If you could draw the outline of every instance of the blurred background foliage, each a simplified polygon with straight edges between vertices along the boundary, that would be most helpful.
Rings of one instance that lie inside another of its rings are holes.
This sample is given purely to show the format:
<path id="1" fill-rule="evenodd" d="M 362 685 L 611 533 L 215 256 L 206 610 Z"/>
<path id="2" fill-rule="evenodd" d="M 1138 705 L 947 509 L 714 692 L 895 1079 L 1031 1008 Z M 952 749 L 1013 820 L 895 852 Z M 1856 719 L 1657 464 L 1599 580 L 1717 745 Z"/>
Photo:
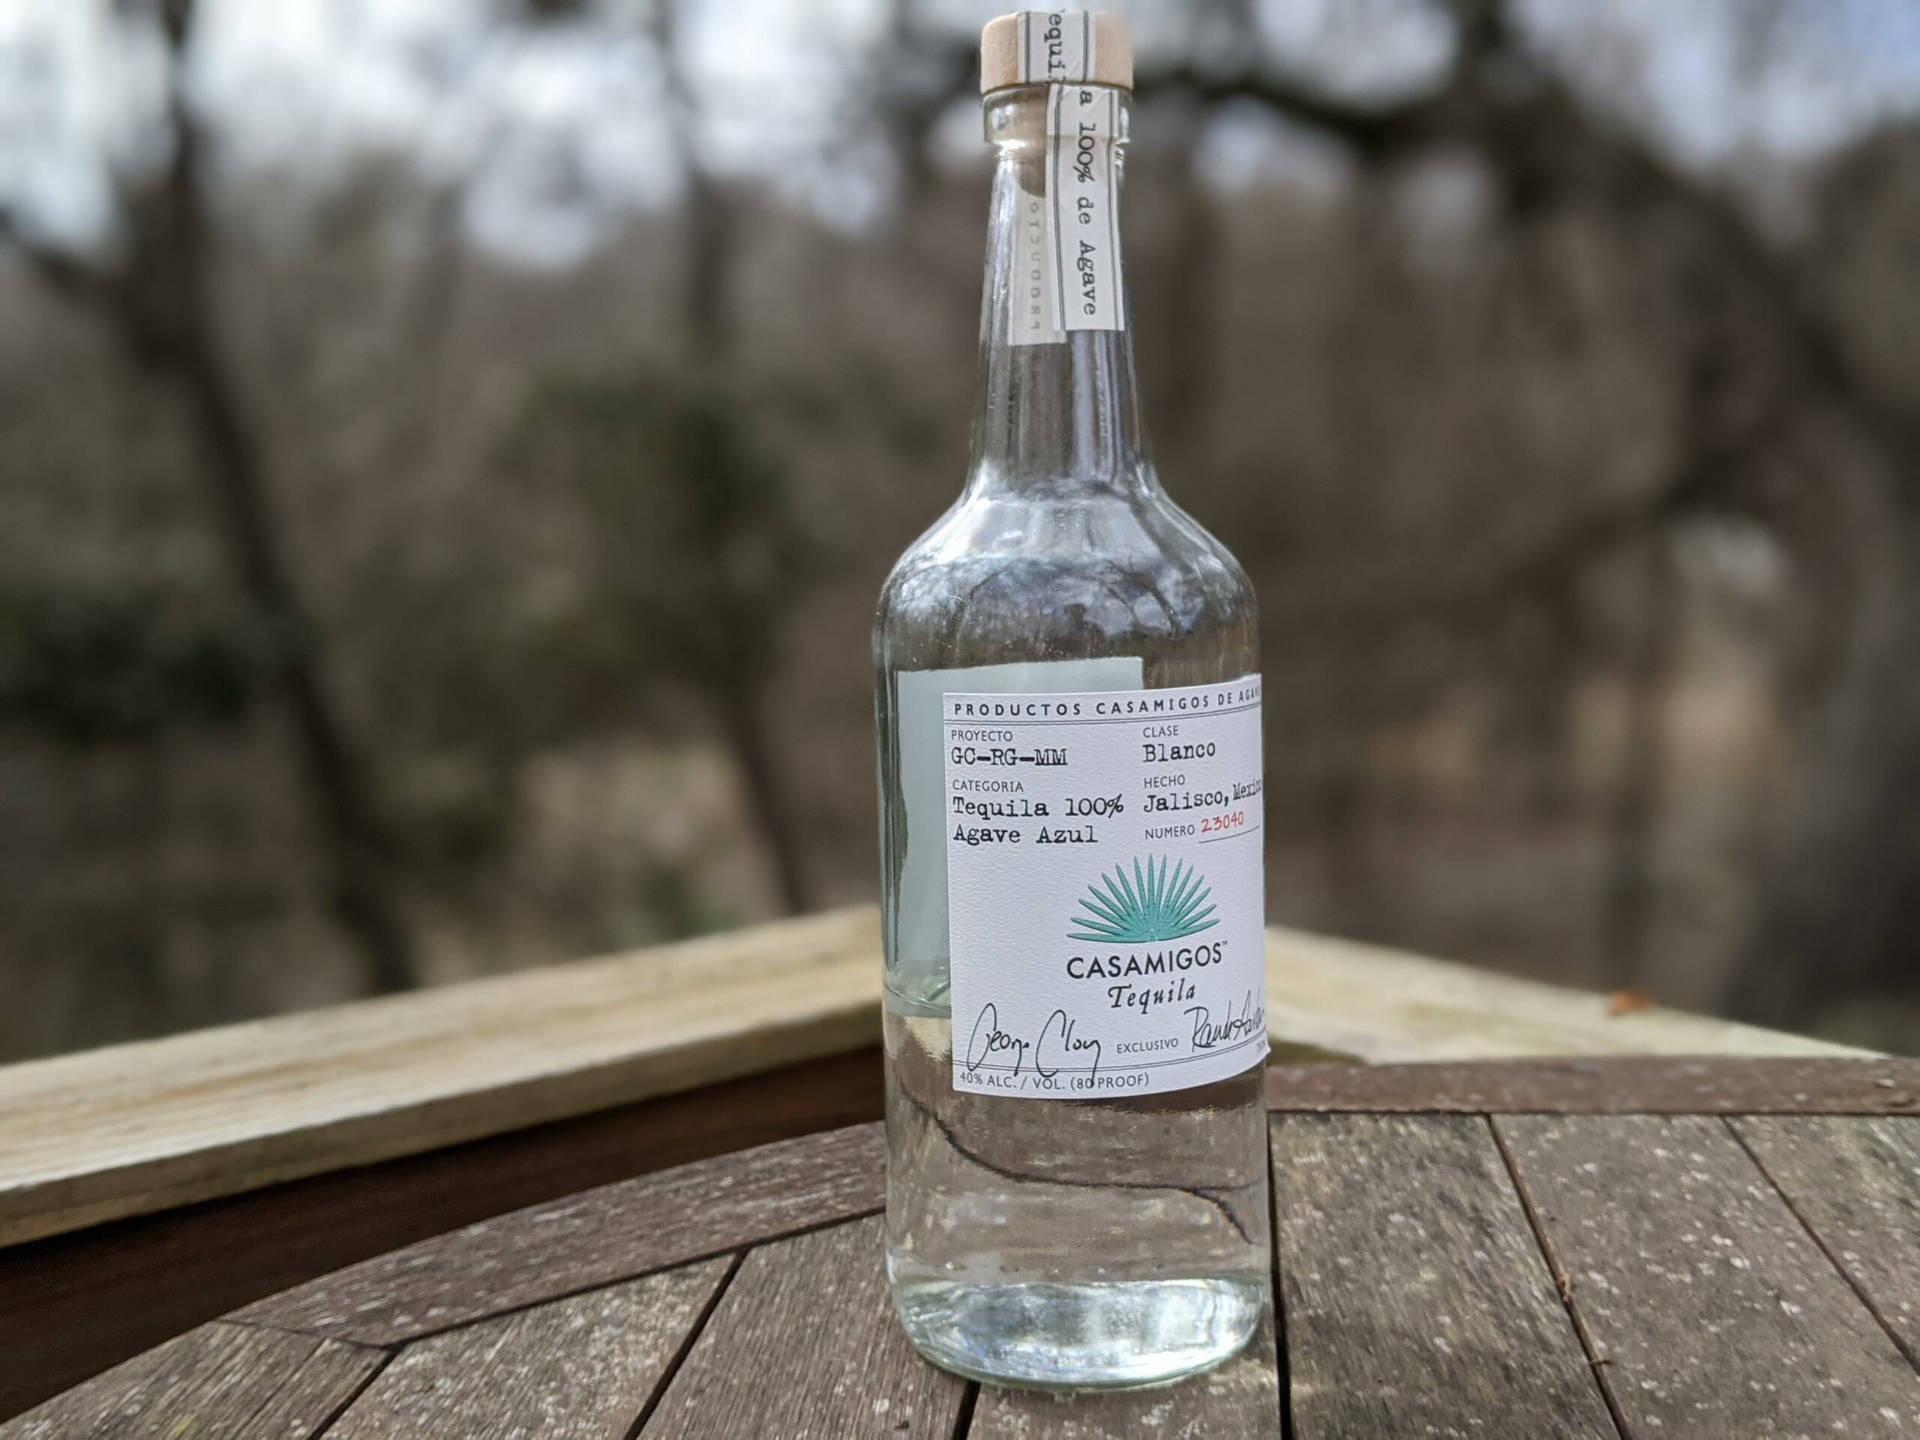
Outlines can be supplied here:
<path id="1" fill-rule="evenodd" d="M 0 12 L 0 1008 L 0 1060 L 574 957 L 869 896 L 875 876 L 867 625 L 887 564 L 956 492 L 965 465 L 987 183 L 971 48 L 989 5 L 932 0 L 3 0 Z M 1273 919 L 1902 1050 L 1920 1036 L 1920 230 L 1920 8 L 1898 0 L 1185 0 L 1133 6 L 1140 70 L 1125 222 L 1148 423 L 1168 487 L 1241 555 L 1263 594 L 1268 702 L 1270 908 Z"/>

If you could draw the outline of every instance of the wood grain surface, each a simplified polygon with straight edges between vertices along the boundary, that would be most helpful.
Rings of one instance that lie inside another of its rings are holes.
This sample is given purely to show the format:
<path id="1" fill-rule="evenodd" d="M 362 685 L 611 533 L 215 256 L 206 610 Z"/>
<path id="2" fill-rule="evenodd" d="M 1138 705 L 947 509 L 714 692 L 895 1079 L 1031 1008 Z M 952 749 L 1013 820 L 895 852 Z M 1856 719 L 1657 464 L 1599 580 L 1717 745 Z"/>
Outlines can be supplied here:
<path id="1" fill-rule="evenodd" d="M 1768 1117 L 1736 1120 L 1733 1128 L 1795 1212 L 1900 1345 L 1910 1363 L 1920 1364 L 1920 1118 L 1846 1119 Z"/>
<path id="2" fill-rule="evenodd" d="M 569 1440 L 625 1440 L 705 1308 L 729 1272 L 731 1261 L 719 1259 L 539 1306 L 426 1339 L 407 1346 L 327 1433 L 332 1440 L 512 1440 L 516 1437 L 565 1437 Z"/>
<path id="3" fill-rule="evenodd" d="M 190 1437 L 194 1440 L 236 1440 L 317 1434 L 386 1358 L 380 1352 L 239 1325 L 213 1324 L 193 1330 L 0 1427 L 0 1440 L 131 1440 L 135 1437 Z"/>
<path id="4" fill-rule="evenodd" d="M 639 952 L 0 1068 L 0 1239 L 4 1244 L 445 1146 L 879 1043 L 877 917 L 862 907 Z"/>
<path id="5" fill-rule="evenodd" d="M 1868 1056 L 1868 1051 L 1657 1006 L 1616 1015 L 1604 994 L 1580 991 L 1354 941 L 1273 928 L 1267 942 L 1268 1024 L 1275 1041 L 1299 1041 L 1375 1065 L 1574 1056 Z"/>
<path id="6" fill-rule="evenodd" d="M 342 1271 L 242 1310 L 243 1319 L 372 1344 L 391 1344 L 502 1312 L 880 1208 L 884 1201 L 884 1143 L 876 1124 L 763 1147 L 598 1189 L 481 1223 Z"/>
<path id="7" fill-rule="evenodd" d="M 878 1044 L 881 967 L 877 912 L 865 905 L 657 948 L 0 1068 L 0 1244 L 13 1243 L 475 1140 Z M 1858 1055 L 1842 1046 L 1659 1008 L 1612 1016 L 1604 997 L 1332 938 L 1273 930 L 1266 940 L 1270 1025 L 1282 1053 L 1330 1053 L 1375 1063 L 1604 1054 Z"/>
<path id="8" fill-rule="evenodd" d="M 1267 1071 L 1267 1103 L 1271 1110 L 1293 1113 L 1352 1113 L 1783 1114 L 1896 1115 L 1920 1113 L 1920 1061 L 1897 1059 L 1686 1057 L 1647 1056 L 1379 1066 L 1330 1065 L 1276 1066 Z"/>
<path id="9" fill-rule="evenodd" d="M 1013 1440 L 1457 1437 L 1461 1440 L 1770 1440 L 1775 1437 L 1911 1435 L 1920 1429 L 1920 1380 L 1911 1355 L 1920 1255 L 1920 1116 L 1458 1113 L 1278 1113 L 1270 1124 L 1281 1305 L 1252 1348 L 1212 1374 L 1166 1389 L 1064 1400 L 968 1385 L 918 1360 L 890 1310 L 881 1256 L 883 1151 L 873 1124 L 744 1151 L 539 1204 L 347 1269 L 190 1332 L 1 1426 L 0 1440 L 296 1440 L 504 1440 L 525 1435 L 614 1440 L 847 1440 L 851 1437 Z M 1854 1076 L 1799 1073 L 1805 1096 L 1897 1088 L 1897 1077 L 1867 1065 Z M 1715 1067 L 1663 1072 L 1693 1087 L 1691 1104 L 1718 1105 L 1730 1080 Z M 1515 1076 L 1454 1076 L 1487 1101 L 1524 1095 Z M 1762 1076 L 1756 1094 L 1783 1094 L 1776 1076 Z"/>
<path id="10" fill-rule="evenodd" d="M 644 1440 L 734 1440 L 739 1437 L 839 1440 L 884 1436 L 888 1440 L 945 1440 L 954 1434 L 967 1386 L 914 1356 L 888 1300 L 883 1263 L 883 1221 L 873 1216 L 751 1250 L 643 1431 Z"/>
<path id="11" fill-rule="evenodd" d="M 325 1339 L 309 1357 L 292 1373 L 267 1403 L 245 1426 L 246 1440 L 305 1440 L 323 1433 L 382 1368 L 389 1357 L 382 1351 Z"/>
<path id="12" fill-rule="evenodd" d="M 1614 1440 L 1616 1431 L 1486 1122 L 1465 1117 L 1282 1116 L 1271 1124 L 1292 1433 L 1299 1440 L 1372 1440 L 1376 1437 L 1473 1436 L 1488 1440 Z"/>
<path id="13" fill-rule="evenodd" d="M 877 1118 L 882 1105 L 879 1052 L 860 1051 L 418 1156 L 412 1156 L 0 1249 L 0 1420 L 172 1336 L 264 1296 L 475 1221 L 630 1176 L 780 1139 Z"/>
<path id="14" fill-rule="evenodd" d="M 1601 1353 L 1611 1393 L 1633 1436 L 1684 1435 L 1691 1440 L 1761 1440 L 1806 1436 L 1893 1437 L 1920 1430 L 1920 1379 L 1721 1120 L 1698 1117 L 1512 1117 L 1497 1119 L 1547 1239 L 1570 1283 L 1572 1300 Z"/>

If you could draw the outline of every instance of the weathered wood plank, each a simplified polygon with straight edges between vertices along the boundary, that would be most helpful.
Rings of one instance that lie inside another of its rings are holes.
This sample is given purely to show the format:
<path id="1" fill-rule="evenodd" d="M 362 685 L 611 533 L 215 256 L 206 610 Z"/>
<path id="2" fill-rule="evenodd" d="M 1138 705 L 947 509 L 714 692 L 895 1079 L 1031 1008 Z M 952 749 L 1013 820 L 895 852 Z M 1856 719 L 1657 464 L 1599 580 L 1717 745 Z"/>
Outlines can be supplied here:
<path id="1" fill-rule="evenodd" d="M 508 1440 L 512 1437 L 563 1436 L 570 1440 L 625 1440 L 729 1270 L 731 1262 L 723 1258 L 586 1293 L 415 1342 L 406 1347 L 328 1432 L 329 1440 Z"/>
<path id="2" fill-rule="evenodd" d="M 410 1156 L 0 1250 L 0 1420 L 12 1416 L 114 1364 L 243 1305 L 330 1272 L 484 1219 L 648 1172 L 770 1142 L 879 1118 L 882 1096 L 880 1053 L 866 1049 L 418 1156 Z"/>
<path id="3" fill-rule="evenodd" d="M 192 1436 L 196 1440 L 240 1440 L 313 1434 L 346 1402 L 384 1358 L 379 1352 L 242 1326 L 215 1323 L 193 1330 L 1 1426 L 0 1440 L 130 1440 L 134 1437 Z"/>
<path id="4" fill-rule="evenodd" d="M 641 952 L 0 1068 L 0 1245 L 490 1136 L 877 1043 L 881 970 L 877 915 L 870 905 Z M 1268 935 L 1269 1017 L 1282 1054 L 1337 1053 L 1378 1063 L 1554 1054 L 1859 1054 L 1831 1044 L 1658 1009 L 1610 1018 L 1604 998 L 1345 941 L 1275 930 Z"/>
<path id="5" fill-rule="evenodd" d="M 883 1221 L 874 1216 L 751 1250 L 643 1431 L 644 1440 L 727 1440 L 735 1437 L 778 1437 L 782 1440 L 851 1440 L 866 1435 L 897 1440 L 947 1440 L 954 1430 L 966 1386 L 915 1357 L 889 1305 L 882 1259 Z"/>
<path id="6" fill-rule="evenodd" d="M 657 949 L 0 1068 L 0 1245 L 327 1171 L 420 1152 L 879 1042 L 877 918 L 865 907 Z"/>
<path id="7" fill-rule="evenodd" d="M 1792 1208 L 1894 1336 L 1911 1363 L 1920 1364 L 1920 1117 L 1892 1119 L 1767 1118 L 1734 1120 L 1734 1128 Z"/>
<path id="8" fill-rule="evenodd" d="M 1904 1059 L 1792 1058 L 1620 1057 L 1380 1066 L 1323 1065 L 1274 1067 L 1267 1074 L 1267 1107 L 1287 1113 L 1902 1114 L 1920 1113 L 1920 1061 Z"/>
<path id="9" fill-rule="evenodd" d="M 1496 1120 L 1571 1291 L 1573 1302 L 1603 1359 L 1611 1393 L 1633 1435 L 1685 1435 L 1691 1440 L 1752 1440 L 1819 1435 L 1909 1436 L 1920 1423 L 1920 1378 L 1813 1242 L 1722 1121 L 1703 1117 L 1512 1117 Z"/>
<path id="10" fill-rule="evenodd" d="M 1273 1330 L 1270 1318 L 1245 1352 L 1204 1376 L 1167 1388 L 1102 1395 L 1067 1397 L 982 1387 L 966 1440 L 1131 1440 L 1135 1437 L 1176 1440 L 1278 1440 L 1281 1430 Z"/>
<path id="11" fill-rule="evenodd" d="M 326 1339 L 245 1427 L 246 1440 L 306 1440 L 323 1432 L 390 1358 L 385 1351 Z"/>
<path id="12" fill-rule="evenodd" d="M 1607 997 L 1353 941 L 1270 929 L 1267 944 L 1268 1022 L 1276 1040 L 1299 1041 L 1375 1064 L 1580 1055 L 1868 1055 L 1863 1050 L 1659 1007 L 1620 1015 L 1611 1014 Z"/>
<path id="13" fill-rule="evenodd" d="M 1272 1121 L 1275 1192 L 1293 1433 L 1300 1440 L 1373 1440 L 1387 1436 L 1473 1437 L 1477 1440 L 1615 1440 L 1616 1431 L 1486 1122 L 1462 1117 L 1284 1116 Z"/>
<path id="14" fill-rule="evenodd" d="M 766 1146 L 597 1189 L 490 1220 L 354 1266 L 246 1308 L 238 1318 L 372 1344 L 391 1344 L 517 1308 L 877 1209 L 884 1203 L 884 1144 L 879 1125 L 866 1125 Z"/>

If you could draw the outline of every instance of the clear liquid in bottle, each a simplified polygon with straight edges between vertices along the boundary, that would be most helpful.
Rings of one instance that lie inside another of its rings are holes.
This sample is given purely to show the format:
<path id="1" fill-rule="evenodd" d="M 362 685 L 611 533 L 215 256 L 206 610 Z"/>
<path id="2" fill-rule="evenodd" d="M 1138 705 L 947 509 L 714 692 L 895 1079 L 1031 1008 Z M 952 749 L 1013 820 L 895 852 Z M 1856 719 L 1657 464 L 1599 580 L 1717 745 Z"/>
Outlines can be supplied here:
<path id="1" fill-rule="evenodd" d="M 985 98 L 986 135 L 997 151 L 984 302 L 981 377 L 971 469 L 962 497 L 901 557 L 883 589 L 875 629 L 886 977 L 888 1266 L 894 1304 L 915 1347 L 940 1366 L 994 1383 L 1055 1388 L 1114 1388 L 1163 1382 L 1216 1365 L 1247 1343 L 1268 1301 L 1271 1275 L 1262 1067 L 1266 1052 L 1261 932 L 1257 618 L 1251 585 L 1231 555 L 1165 495 L 1143 449 L 1114 213 L 1130 98 L 1121 83 L 1002 83 Z M 1114 22 L 1067 15 L 1076 37 L 1034 31 L 1059 19 L 1037 13 L 993 22 L 982 51 L 1011 23 L 1024 77 L 1046 62 L 1117 80 Z M 1101 229 L 1089 256 L 1071 226 L 1090 212 Z"/>

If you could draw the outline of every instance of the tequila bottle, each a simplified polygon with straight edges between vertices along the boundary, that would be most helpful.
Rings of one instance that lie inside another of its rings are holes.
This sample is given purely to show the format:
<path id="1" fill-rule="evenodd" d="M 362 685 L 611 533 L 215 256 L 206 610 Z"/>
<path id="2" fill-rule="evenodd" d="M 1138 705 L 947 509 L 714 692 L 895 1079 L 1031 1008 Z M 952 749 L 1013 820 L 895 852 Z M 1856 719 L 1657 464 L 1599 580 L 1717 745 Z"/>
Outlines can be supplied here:
<path id="1" fill-rule="evenodd" d="M 1038 1387 L 1099 1388 L 1151 1384 L 1205 1369 L 1239 1350 L 1257 1327 L 1271 1287 L 1265 1133 L 1259 688 L 1255 596 L 1234 557 L 1165 495 L 1143 447 L 1116 213 L 1132 83 L 1130 40 L 1116 19 L 1082 13 L 1024 12 L 991 22 L 982 36 L 985 135 L 996 151 L 971 466 L 961 497 L 898 561 L 881 595 L 875 627 L 887 1045 L 888 1266 L 894 1304 L 914 1345 L 936 1364 L 986 1381 Z"/>

